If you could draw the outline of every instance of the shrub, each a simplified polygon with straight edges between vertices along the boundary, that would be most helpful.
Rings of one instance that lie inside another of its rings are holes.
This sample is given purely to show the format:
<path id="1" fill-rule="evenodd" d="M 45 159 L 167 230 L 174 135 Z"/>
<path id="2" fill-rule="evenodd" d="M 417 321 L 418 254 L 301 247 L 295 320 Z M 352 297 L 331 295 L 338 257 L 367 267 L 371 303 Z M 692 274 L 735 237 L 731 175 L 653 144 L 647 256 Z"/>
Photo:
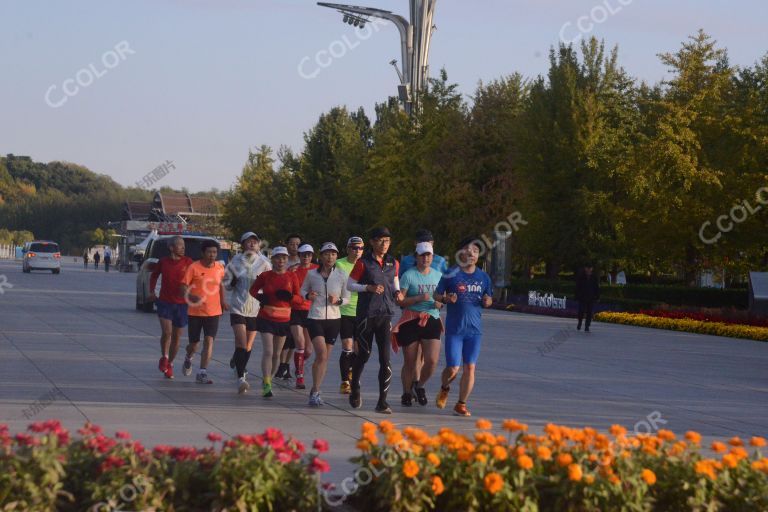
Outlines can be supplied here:
<path id="1" fill-rule="evenodd" d="M 603 322 L 688 332 L 738 338 L 750 339 L 760 341 L 768 341 L 768 328 L 752 326 L 728 324 L 720 322 L 714 322 L 683 318 L 667 318 L 642 314 L 628 313 L 602 312 L 595 315 L 595 320 Z"/>

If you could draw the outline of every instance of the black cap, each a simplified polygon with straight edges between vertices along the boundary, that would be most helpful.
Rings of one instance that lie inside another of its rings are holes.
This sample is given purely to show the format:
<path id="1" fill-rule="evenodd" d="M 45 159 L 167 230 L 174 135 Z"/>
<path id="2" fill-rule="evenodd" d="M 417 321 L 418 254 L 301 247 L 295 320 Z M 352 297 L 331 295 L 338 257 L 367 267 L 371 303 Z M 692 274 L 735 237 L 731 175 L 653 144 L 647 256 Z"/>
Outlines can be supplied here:
<path id="1" fill-rule="evenodd" d="M 387 237 L 391 238 L 392 236 L 388 228 L 384 227 L 380 227 L 373 229 L 370 234 L 370 238 L 373 239 Z"/>
<path id="2" fill-rule="evenodd" d="M 434 237 L 431 231 L 425 229 L 421 229 L 416 232 L 415 238 L 416 242 L 434 242 Z"/>

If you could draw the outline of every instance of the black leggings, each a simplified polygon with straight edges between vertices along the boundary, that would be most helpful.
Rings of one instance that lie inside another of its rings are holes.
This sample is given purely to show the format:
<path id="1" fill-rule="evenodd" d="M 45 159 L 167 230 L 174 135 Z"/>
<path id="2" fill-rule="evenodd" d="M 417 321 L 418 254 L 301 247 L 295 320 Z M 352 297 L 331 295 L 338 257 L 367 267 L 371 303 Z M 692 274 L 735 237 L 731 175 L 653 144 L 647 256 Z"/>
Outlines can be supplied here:
<path id="1" fill-rule="evenodd" d="M 578 312 L 578 322 L 580 326 L 582 321 L 586 316 L 585 325 L 587 328 L 591 325 L 593 314 L 593 307 L 594 301 L 589 301 L 583 300 L 579 301 Z"/>
<path id="2" fill-rule="evenodd" d="M 386 316 L 358 318 L 356 328 L 356 334 L 359 350 L 352 364 L 352 388 L 360 388 L 360 379 L 364 366 L 371 354 L 374 338 L 378 348 L 380 366 L 378 375 L 379 385 L 379 400 L 386 400 L 388 390 L 391 382 L 392 374 L 390 362 L 390 351 L 391 317 Z"/>

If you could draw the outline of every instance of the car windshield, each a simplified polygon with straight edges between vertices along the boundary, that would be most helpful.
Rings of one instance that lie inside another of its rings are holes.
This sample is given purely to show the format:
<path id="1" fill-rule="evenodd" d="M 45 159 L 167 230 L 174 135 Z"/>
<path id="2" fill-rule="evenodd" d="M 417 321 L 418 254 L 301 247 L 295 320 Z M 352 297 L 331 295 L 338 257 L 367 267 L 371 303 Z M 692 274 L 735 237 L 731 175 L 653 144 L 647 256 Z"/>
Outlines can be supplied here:
<path id="1" fill-rule="evenodd" d="M 45 242 L 41 242 L 39 243 L 32 243 L 30 246 L 29 251 L 33 252 L 46 253 L 56 253 L 60 252 L 58 244 Z"/>
<path id="2" fill-rule="evenodd" d="M 185 255 L 193 260 L 198 261 L 201 257 L 201 247 L 202 239 L 189 238 L 185 238 Z M 170 250 L 168 244 L 171 239 L 162 239 L 154 241 L 152 244 L 150 257 L 153 258 L 159 259 L 170 255 Z"/>

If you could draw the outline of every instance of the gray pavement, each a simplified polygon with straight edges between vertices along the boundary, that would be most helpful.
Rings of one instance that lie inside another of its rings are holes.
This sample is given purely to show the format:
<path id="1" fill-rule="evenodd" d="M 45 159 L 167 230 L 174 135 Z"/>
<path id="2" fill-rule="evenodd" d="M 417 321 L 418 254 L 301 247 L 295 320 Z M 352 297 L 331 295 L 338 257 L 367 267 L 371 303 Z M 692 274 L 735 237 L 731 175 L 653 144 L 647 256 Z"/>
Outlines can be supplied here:
<path id="1" fill-rule="evenodd" d="M 325 407 L 311 410 L 306 404 L 308 393 L 280 387 L 270 402 L 254 393 L 238 396 L 228 363 L 234 343 L 227 317 L 223 318 L 209 371 L 216 384 L 202 387 L 180 373 L 181 356 L 176 360 L 177 378 L 169 382 L 157 371 L 159 327 L 155 315 L 134 311 L 135 274 L 88 270 L 68 261 L 60 275 L 45 273 L 22 274 L 19 262 L 0 261 L 0 276 L 5 275 L 8 283 L 0 295 L 0 422 L 19 432 L 32 420 L 59 418 L 73 431 L 88 420 L 103 426 L 108 433 L 125 429 L 146 444 L 206 444 L 205 435 L 212 431 L 227 435 L 255 432 L 274 425 L 308 443 L 318 436 L 330 440 L 332 472 L 327 479 L 338 483 L 352 469 L 347 459 L 355 454 L 354 444 L 361 422 L 385 419 L 374 412 L 377 364 L 375 350 L 364 374 L 362 410 L 352 410 L 338 391 L 338 347 L 334 353 L 324 388 Z M 680 433 L 693 428 L 708 438 L 768 434 L 768 343 L 597 323 L 590 334 L 576 331 L 572 320 L 492 311 L 485 313 L 485 334 L 475 391 L 469 404 L 474 417 L 468 420 L 430 406 L 405 409 L 399 405 L 401 355 L 392 356 L 396 379 L 389 399 L 395 414 L 386 418 L 400 425 L 414 425 L 434 431 L 443 426 L 472 431 L 475 417 L 520 419 L 537 432 L 548 422 L 605 429 L 615 422 L 643 432 L 655 427 L 668 428 Z M 257 340 L 250 366 L 254 376 L 259 373 L 260 344 Z M 428 387 L 431 403 L 439 383 L 434 379 Z M 28 420 L 36 402 L 49 404 Z M 62 392 L 51 400 L 50 393 L 58 388 Z M 255 390 L 261 381 L 252 376 Z"/>

